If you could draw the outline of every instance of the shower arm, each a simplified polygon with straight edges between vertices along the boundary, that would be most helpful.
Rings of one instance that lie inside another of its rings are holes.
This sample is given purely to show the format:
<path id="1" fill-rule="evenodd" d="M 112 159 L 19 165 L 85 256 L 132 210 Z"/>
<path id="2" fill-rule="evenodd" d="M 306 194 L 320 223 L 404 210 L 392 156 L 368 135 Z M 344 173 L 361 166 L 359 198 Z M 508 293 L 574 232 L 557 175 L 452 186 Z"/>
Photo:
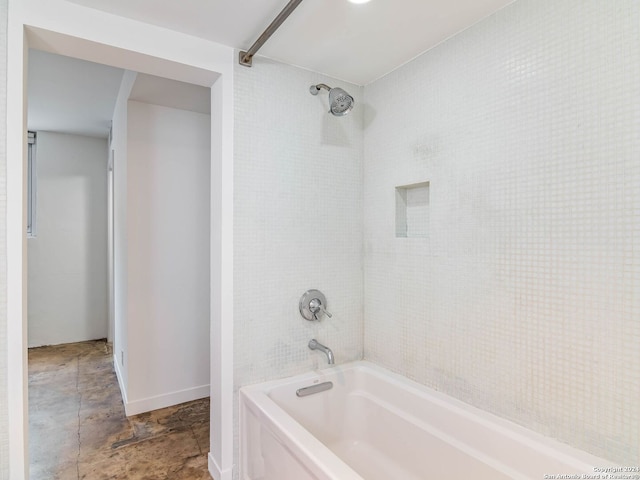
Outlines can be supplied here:
<path id="1" fill-rule="evenodd" d="M 297 7 L 303 0 L 290 0 L 289 2 L 273 21 L 248 50 L 239 52 L 239 64 L 244 66 L 251 67 L 252 65 L 252 59 L 255 54 Z"/>
<path id="2" fill-rule="evenodd" d="M 321 83 L 320 84 L 312 85 L 310 88 L 310 93 L 314 95 L 317 95 L 321 88 L 322 89 L 323 88 L 327 90 L 328 91 L 332 90 L 331 89 L 328 85 Z"/>

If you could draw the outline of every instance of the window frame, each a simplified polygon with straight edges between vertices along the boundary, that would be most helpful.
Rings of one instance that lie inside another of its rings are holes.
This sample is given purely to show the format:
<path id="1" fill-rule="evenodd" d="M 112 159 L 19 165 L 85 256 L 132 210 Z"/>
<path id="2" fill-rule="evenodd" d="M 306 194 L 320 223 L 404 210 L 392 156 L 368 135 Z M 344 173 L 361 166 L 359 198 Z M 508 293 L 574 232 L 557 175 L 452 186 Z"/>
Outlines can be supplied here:
<path id="1" fill-rule="evenodd" d="M 36 141 L 37 137 L 36 132 L 28 131 L 28 143 L 26 187 L 27 191 L 27 238 L 34 238 L 37 232 L 36 225 L 36 211 L 37 189 L 36 149 L 37 151 Z"/>

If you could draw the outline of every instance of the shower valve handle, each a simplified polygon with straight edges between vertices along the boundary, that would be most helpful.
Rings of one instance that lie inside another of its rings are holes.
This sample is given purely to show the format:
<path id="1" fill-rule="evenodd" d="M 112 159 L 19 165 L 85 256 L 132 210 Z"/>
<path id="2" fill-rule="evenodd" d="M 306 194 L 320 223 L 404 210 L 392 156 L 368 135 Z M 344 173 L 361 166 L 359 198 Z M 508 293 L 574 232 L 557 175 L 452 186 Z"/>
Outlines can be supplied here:
<path id="1" fill-rule="evenodd" d="M 313 315 L 315 320 L 318 320 L 318 313 L 321 312 L 328 316 L 326 317 L 332 318 L 332 315 L 326 310 L 322 304 L 322 302 L 317 298 L 313 298 L 309 303 L 309 309 Z"/>
<path id="2" fill-rule="evenodd" d="M 310 289 L 305 292 L 300 299 L 299 304 L 299 310 L 301 315 L 305 320 L 312 321 L 320 321 L 323 313 L 329 318 L 333 316 L 326 310 L 325 306 L 327 302 L 325 295 L 317 289 Z"/>

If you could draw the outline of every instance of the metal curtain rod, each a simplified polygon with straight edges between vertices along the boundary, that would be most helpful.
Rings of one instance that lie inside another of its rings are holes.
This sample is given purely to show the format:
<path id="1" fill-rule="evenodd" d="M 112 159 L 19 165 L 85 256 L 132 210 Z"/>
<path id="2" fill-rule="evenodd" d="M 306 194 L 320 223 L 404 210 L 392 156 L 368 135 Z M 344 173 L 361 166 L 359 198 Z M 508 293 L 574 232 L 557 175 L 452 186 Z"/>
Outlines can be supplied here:
<path id="1" fill-rule="evenodd" d="M 288 4 L 285 7 L 261 35 L 247 51 L 239 51 L 239 63 L 244 66 L 251 67 L 252 65 L 252 59 L 255 54 L 295 9 L 303 0 L 290 0 Z"/>

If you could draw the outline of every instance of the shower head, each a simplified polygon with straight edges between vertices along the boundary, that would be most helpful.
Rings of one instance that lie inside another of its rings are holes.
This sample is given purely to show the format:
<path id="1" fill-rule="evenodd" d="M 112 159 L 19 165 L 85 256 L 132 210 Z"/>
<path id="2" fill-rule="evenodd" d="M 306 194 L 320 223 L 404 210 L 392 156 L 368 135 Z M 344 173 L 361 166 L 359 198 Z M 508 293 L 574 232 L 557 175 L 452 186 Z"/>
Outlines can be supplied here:
<path id="1" fill-rule="evenodd" d="M 310 86 L 310 93 L 316 96 L 322 87 L 329 92 L 330 112 L 335 116 L 343 116 L 349 113 L 353 109 L 354 103 L 354 98 L 341 88 L 331 88 L 324 84 L 319 84 Z"/>

